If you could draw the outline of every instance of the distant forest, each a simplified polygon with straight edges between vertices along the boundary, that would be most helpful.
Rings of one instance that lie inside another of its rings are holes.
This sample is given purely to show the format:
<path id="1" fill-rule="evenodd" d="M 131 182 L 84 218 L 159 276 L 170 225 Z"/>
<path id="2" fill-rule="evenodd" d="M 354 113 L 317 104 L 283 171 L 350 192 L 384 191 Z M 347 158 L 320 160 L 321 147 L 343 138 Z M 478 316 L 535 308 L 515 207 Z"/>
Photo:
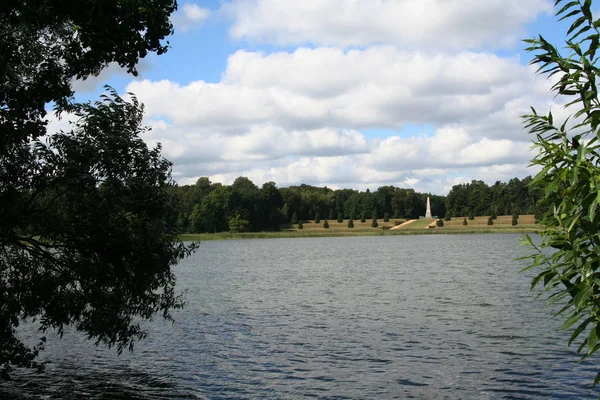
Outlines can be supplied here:
<path id="1" fill-rule="evenodd" d="M 279 189 L 274 182 L 264 183 L 260 188 L 246 177 L 238 177 L 231 186 L 211 182 L 208 178 L 202 177 L 193 185 L 173 186 L 168 189 L 173 194 L 174 210 L 173 223 L 183 232 L 195 233 L 233 231 L 258 231 L 279 230 L 283 225 L 305 220 L 370 219 L 374 217 L 383 218 L 414 219 L 425 214 L 427 196 L 431 201 L 432 214 L 441 218 L 448 214 L 454 217 L 472 215 L 538 214 L 539 209 L 538 200 L 543 196 L 530 188 L 531 176 L 521 180 L 514 178 L 507 183 L 497 182 L 490 187 L 482 181 L 474 180 L 470 183 L 455 185 L 446 197 L 392 186 L 381 186 L 375 192 L 349 189 L 333 189 L 303 184 Z"/>

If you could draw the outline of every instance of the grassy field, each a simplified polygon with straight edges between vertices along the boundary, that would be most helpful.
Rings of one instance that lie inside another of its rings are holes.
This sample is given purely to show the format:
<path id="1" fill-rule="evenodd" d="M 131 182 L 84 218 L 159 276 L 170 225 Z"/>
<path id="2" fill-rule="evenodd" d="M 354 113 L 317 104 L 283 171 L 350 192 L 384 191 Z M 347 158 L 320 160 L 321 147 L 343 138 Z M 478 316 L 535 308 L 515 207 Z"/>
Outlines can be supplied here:
<path id="1" fill-rule="evenodd" d="M 289 226 L 278 232 L 263 232 L 231 233 L 227 232 L 212 234 L 187 234 L 180 236 L 183 241 L 196 241 L 236 239 L 273 238 L 316 237 L 365 236 L 398 235 L 433 234 L 487 233 L 529 233 L 541 231 L 542 227 L 536 224 L 533 215 L 521 215 L 519 219 L 519 225 L 511 226 L 512 216 L 498 216 L 491 227 L 487 225 L 488 217 L 476 217 L 474 221 L 467 220 L 468 225 L 463 227 L 463 217 L 456 217 L 449 221 L 444 221 L 445 227 L 426 228 L 433 220 L 418 220 L 395 230 L 388 230 L 397 223 L 405 222 L 403 219 L 391 219 L 386 223 L 378 219 L 379 228 L 371 227 L 371 220 L 361 223 L 359 219 L 354 221 L 354 228 L 347 228 L 347 219 L 340 223 L 335 220 L 329 222 L 330 229 L 323 229 L 323 219 L 318 225 L 311 221 L 304 222 L 302 230 L 297 229 L 297 226 Z"/>

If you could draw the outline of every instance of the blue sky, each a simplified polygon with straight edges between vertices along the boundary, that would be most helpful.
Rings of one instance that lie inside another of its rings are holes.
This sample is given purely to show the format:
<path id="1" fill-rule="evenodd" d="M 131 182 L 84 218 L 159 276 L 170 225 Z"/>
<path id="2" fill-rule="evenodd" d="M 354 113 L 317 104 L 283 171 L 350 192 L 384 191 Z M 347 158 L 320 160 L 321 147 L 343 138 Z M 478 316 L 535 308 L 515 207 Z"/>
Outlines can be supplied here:
<path id="1" fill-rule="evenodd" d="M 567 28 L 554 19 L 551 0 L 375 0 L 232 0 L 181 2 L 172 19 L 176 32 L 168 39 L 172 48 L 162 56 L 151 55 L 140 63 L 140 75 L 135 79 L 112 64 L 98 77 L 74 84 L 79 99 L 95 99 L 105 83 L 122 92 L 133 91 L 146 106 L 146 124 L 153 128 L 145 139 L 151 145 L 162 142 L 163 154 L 174 162 L 173 176 L 181 184 L 191 184 L 201 175 L 229 185 L 237 176 L 247 176 L 258 185 L 271 180 L 282 186 L 304 183 L 324 186 L 366 189 L 390 184 L 444 195 L 455 184 L 479 178 L 490 183 L 535 173 L 526 167 L 531 156 L 530 139 L 522 130 L 519 118 L 532 105 L 542 110 L 559 108 L 548 91 L 549 82 L 533 73 L 522 39 L 539 33 L 559 45 Z"/>

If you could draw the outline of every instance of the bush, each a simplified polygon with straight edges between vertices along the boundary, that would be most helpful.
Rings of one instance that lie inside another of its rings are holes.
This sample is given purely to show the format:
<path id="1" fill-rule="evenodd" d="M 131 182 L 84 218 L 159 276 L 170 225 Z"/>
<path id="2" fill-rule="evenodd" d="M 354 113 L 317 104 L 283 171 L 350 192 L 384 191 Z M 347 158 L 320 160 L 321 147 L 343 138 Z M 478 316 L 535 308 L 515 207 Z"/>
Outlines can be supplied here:
<path id="1" fill-rule="evenodd" d="M 389 218 L 389 213 L 384 213 L 384 222 L 389 222 L 390 216 Z"/>
<path id="2" fill-rule="evenodd" d="M 474 220 L 475 218 L 474 219 L 474 215 L 473 211 L 470 211 L 468 215 L 468 219 L 470 220 Z"/>
<path id="3" fill-rule="evenodd" d="M 343 222 L 343 214 L 340 212 L 338 215 L 337 222 L 339 223 Z"/>
<path id="4" fill-rule="evenodd" d="M 354 226 L 353 220 L 351 219 L 349 219 L 348 222 L 348 228 L 353 228 Z"/>
<path id="5" fill-rule="evenodd" d="M 378 223 L 376 218 L 373 218 L 371 226 L 374 228 L 378 227 Z"/>
<path id="6" fill-rule="evenodd" d="M 512 221 L 511 224 L 512 226 L 516 226 L 518 223 L 518 216 L 515 212 L 512 217 Z"/>
<path id="7" fill-rule="evenodd" d="M 436 226 L 439 227 L 443 227 L 444 225 L 444 220 L 442 219 L 437 219 L 436 222 Z"/>
<path id="8" fill-rule="evenodd" d="M 493 221 L 493 219 L 491 215 L 490 217 L 488 217 L 487 225 L 490 226 L 494 224 Z"/>
<path id="9" fill-rule="evenodd" d="M 298 229 L 301 230 L 303 229 L 303 225 L 301 221 L 298 223 Z"/>
<path id="10" fill-rule="evenodd" d="M 466 216 L 463 220 L 463 221 L 462 225 L 465 226 L 469 225 L 468 224 Z"/>
<path id="11" fill-rule="evenodd" d="M 444 215 L 444 220 L 447 221 L 451 221 L 451 214 L 450 212 L 446 212 L 445 217 Z"/>
<path id="12" fill-rule="evenodd" d="M 492 210 L 491 213 L 490 218 L 494 219 L 493 220 L 497 219 L 497 214 L 495 210 Z"/>
<path id="13" fill-rule="evenodd" d="M 364 213 L 362 213 L 361 216 L 361 220 L 359 220 L 363 223 L 366 222 L 366 217 Z"/>
<path id="14" fill-rule="evenodd" d="M 327 218 L 324 222 L 323 227 L 324 229 L 328 229 L 329 227 L 328 221 Z"/>

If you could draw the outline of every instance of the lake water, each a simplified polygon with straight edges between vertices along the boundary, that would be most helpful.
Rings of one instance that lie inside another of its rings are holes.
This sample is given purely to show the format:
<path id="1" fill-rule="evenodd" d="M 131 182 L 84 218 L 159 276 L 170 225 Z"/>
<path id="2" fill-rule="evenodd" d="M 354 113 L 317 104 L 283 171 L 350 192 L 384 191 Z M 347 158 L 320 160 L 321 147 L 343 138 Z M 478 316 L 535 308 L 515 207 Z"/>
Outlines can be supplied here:
<path id="1" fill-rule="evenodd" d="M 0 383 L 0 398 L 189 399 L 287 399 L 310 398 L 337 399 L 446 398 L 451 399 L 598 398 L 600 392 L 590 386 L 600 364 L 578 363 L 579 357 L 566 343 L 569 333 L 558 331 L 561 321 L 551 319 L 553 312 L 529 292 L 530 274 L 518 273 L 525 264 L 514 260 L 522 253 L 517 247 L 518 235 L 428 235 L 403 236 L 225 241 L 203 243 L 197 253 L 177 266 L 178 286 L 186 292 L 187 307 L 175 313 L 176 325 L 159 320 L 148 324 L 149 339 L 137 345 L 133 354 L 116 355 L 114 351 L 97 348 L 77 334 L 67 334 L 62 341 L 51 337 L 43 358 L 51 361 L 44 373 L 17 372 L 13 383 Z"/>

